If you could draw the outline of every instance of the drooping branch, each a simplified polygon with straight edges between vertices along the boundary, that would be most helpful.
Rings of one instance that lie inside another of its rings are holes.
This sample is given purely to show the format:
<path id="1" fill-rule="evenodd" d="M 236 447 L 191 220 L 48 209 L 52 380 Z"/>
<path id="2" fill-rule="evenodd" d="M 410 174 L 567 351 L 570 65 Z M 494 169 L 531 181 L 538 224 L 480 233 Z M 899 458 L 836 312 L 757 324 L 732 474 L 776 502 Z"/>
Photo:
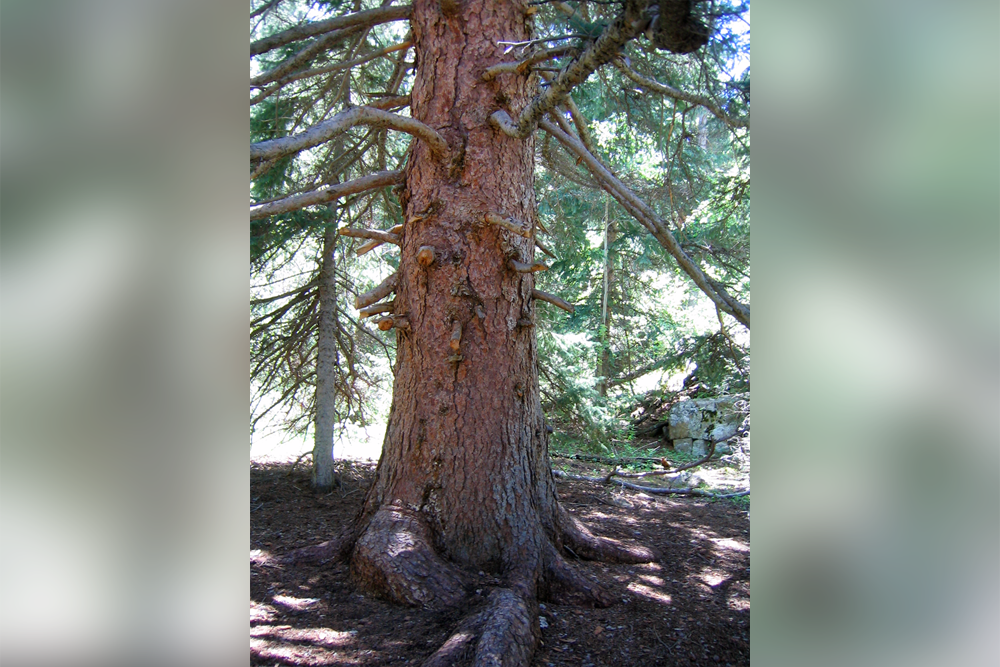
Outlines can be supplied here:
<path id="1" fill-rule="evenodd" d="M 376 303 L 395 291 L 398 279 L 398 273 L 394 273 L 389 276 L 376 287 L 370 291 L 356 296 L 355 303 L 355 308 L 359 310 Z"/>
<path id="2" fill-rule="evenodd" d="M 682 101 L 705 108 L 730 128 L 749 128 L 750 124 L 749 118 L 740 118 L 731 116 L 724 111 L 719 105 L 709 98 L 685 92 L 641 75 L 630 68 L 622 58 L 614 58 L 613 63 L 626 77 L 643 87 L 676 100 Z"/>
<path id="3" fill-rule="evenodd" d="M 401 170 L 374 173 L 345 183 L 333 185 L 323 189 L 294 195 L 270 202 L 251 207 L 250 219 L 254 220 L 296 210 L 313 205 L 325 204 L 342 197 L 367 191 L 376 188 L 395 185 L 402 181 L 403 174 Z"/>
<path id="4" fill-rule="evenodd" d="M 572 88 L 586 80 L 597 68 L 612 60 L 629 40 L 633 39 L 648 22 L 649 18 L 643 13 L 647 3 L 641 0 L 626 0 L 624 9 L 591 45 L 564 67 L 544 92 L 534 98 L 514 122 L 506 111 L 499 110 L 490 117 L 491 123 L 509 136 L 523 139 L 533 132 L 539 120 L 547 113 L 560 104 Z"/>
<path id="5" fill-rule="evenodd" d="M 731 315 L 749 329 L 750 313 L 749 308 L 735 299 L 720 285 L 711 281 L 697 264 L 684 252 L 664 221 L 644 202 L 613 174 L 575 137 L 565 132 L 552 122 L 541 120 L 539 126 L 558 140 L 572 153 L 577 155 L 604 189 L 610 194 L 654 236 L 702 291 L 723 311 Z"/>
<path id="6" fill-rule="evenodd" d="M 417 120 L 371 107 L 362 106 L 348 109 L 296 135 L 251 144 L 250 151 L 251 160 L 269 159 L 295 153 L 320 144 L 356 125 L 367 125 L 375 127 L 386 127 L 407 133 L 426 142 L 435 158 L 445 161 L 448 155 L 448 146 L 444 138 L 432 128 Z"/>
<path id="7" fill-rule="evenodd" d="M 575 312 L 575 307 L 571 304 L 557 296 L 548 293 L 537 289 L 533 289 L 532 294 L 533 298 L 550 303 L 570 313 Z"/>
<path id="8" fill-rule="evenodd" d="M 647 374 L 658 370 L 674 360 L 668 356 L 659 359 L 639 367 L 628 373 L 620 377 L 608 380 L 606 385 L 609 389 L 632 381 Z"/>
<path id="9" fill-rule="evenodd" d="M 359 32 L 363 28 L 353 27 L 329 33 L 324 35 L 310 43 L 303 48 L 274 67 L 250 78 L 251 86 L 260 88 L 265 85 L 279 80 L 295 72 L 305 66 L 322 53 L 328 52 L 346 38 Z"/>
<path id="10" fill-rule="evenodd" d="M 395 52 L 405 50 L 412 46 L 412 41 L 408 40 L 351 60 L 323 67 L 296 72 L 283 77 L 271 85 L 262 93 L 251 99 L 252 106 L 267 98 L 279 88 L 289 83 L 299 80 L 331 73 L 360 65 Z"/>
<path id="11" fill-rule="evenodd" d="M 533 239 L 536 247 L 540 250 L 546 255 L 553 259 L 558 259 L 553 252 L 540 242 L 537 237 Z"/>
<path id="12" fill-rule="evenodd" d="M 251 43 L 250 51 L 252 57 L 290 43 L 306 39 L 313 36 L 347 28 L 369 27 L 380 24 L 401 20 L 408 20 L 412 12 L 412 6 L 407 5 L 395 7 L 385 7 L 357 12 L 321 21 L 305 23 L 256 41 Z"/>

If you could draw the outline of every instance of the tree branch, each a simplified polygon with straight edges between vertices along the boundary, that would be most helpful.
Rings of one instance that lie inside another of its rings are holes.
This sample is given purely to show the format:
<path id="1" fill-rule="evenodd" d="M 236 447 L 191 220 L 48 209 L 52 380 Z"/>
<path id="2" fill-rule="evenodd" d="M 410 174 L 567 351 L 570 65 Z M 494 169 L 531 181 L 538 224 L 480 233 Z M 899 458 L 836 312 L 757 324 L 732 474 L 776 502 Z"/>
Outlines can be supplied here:
<path id="1" fill-rule="evenodd" d="M 400 239 L 398 235 L 383 231 L 375 230 L 347 228 L 342 228 L 338 230 L 339 235 L 355 238 L 366 238 L 380 241 L 382 243 L 391 243 L 396 245 L 400 245 Z"/>
<path id="2" fill-rule="evenodd" d="M 730 128 L 750 128 L 749 118 L 738 118 L 730 116 L 717 104 L 709 98 L 688 93 L 645 77 L 630 69 L 622 58 L 615 58 L 612 63 L 628 78 L 634 82 L 654 92 L 664 95 L 673 99 L 704 107 Z"/>
<path id="3" fill-rule="evenodd" d="M 403 178 L 402 170 L 380 172 L 319 190 L 294 195 L 270 202 L 251 207 L 249 219 L 254 220 L 296 210 L 313 205 L 325 204 L 342 197 L 381 187 L 390 186 L 400 183 Z"/>
<path id="4" fill-rule="evenodd" d="M 324 67 L 297 72 L 284 77 L 279 80 L 262 94 L 252 99 L 251 105 L 258 103 L 274 92 L 277 88 L 294 81 L 330 73 L 345 69 L 349 69 L 395 52 L 407 49 L 412 46 L 412 41 L 408 40 L 352 60 Z"/>
<path id="5" fill-rule="evenodd" d="M 258 55 L 289 43 L 302 40 L 312 36 L 346 28 L 369 27 L 379 24 L 401 20 L 408 20 L 412 13 L 412 7 L 408 5 L 395 7 L 386 7 L 362 11 L 322 21 L 305 23 L 250 43 L 250 56 Z"/>
<path id="6" fill-rule="evenodd" d="M 320 144 L 356 125 L 367 125 L 375 127 L 386 127 L 407 133 L 426 142 L 434 156 L 441 161 L 446 161 L 449 152 L 447 143 L 438 132 L 421 122 L 411 118 L 369 107 L 362 106 L 347 109 L 297 135 L 250 144 L 250 160 L 268 159 L 295 153 Z"/>
<path id="7" fill-rule="evenodd" d="M 492 224 L 501 227 L 517 235 L 527 238 L 532 238 L 532 233 L 530 229 L 523 224 L 513 218 L 505 218 L 495 213 L 490 212 L 485 214 L 485 223 Z"/>
<path id="8" fill-rule="evenodd" d="M 398 273 L 393 273 L 375 288 L 368 292 L 356 296 L 355 303 L 355 308 L 359 310 L 376 303 L 390 294 L 396 289 L 398 278 Z"/>
<path id="9" fill-rule="evenodd" d="M 750 314 L 749 308 L 731 296 L 717 283 L 713 283 L 693 260 L 685 253 L 669 230 L 666 223 L 646 204 L 604 166 L 579 140 L 547 120 L 541 120 L 539 126 L 558 140 L 571 152 L 581 158 L 597 181 L 610 194 L 654 236 L 702 291 L 723 311 L 731 315 L 749 329 Z"/>
<path id="10" fill-rule="evenodd" d="M 548 60 L 571 54 L 575 55 L 578 51 L 574 46 L 563 46 L 539 51 L 520 61 L 516 62 L 499 63 L 486 69 L 482 76 L 483 81 L 489 81 L 504 73 L 516 73 L 523 74 L 533 65 Z"/>
<path id="11" fill-rule="evenodd" d="M 635 37 L 648 21 L 644 11 L 647 3 L 640 0 L 626 0 L 624 9 L 593 43 L 566 66 L 544 92 L 534 98 L 514 122 L 506 111 L 499 110 L 490 117 L 491 123 L 509 136 L 523 139 L 533 132 L 539 120 L 548 112 L 556 107 L 574 86 L 586 80 L 592 72 L 615 57 L 623 45 Z"/>
<path id="12" fill-rule="evenodd" d="M 537 289 L 533 289 L 532 294 L 533 298 L 550 303 L 570 313 L 575 312 L 575 307 L 571 304 L 559 297 Z"/>

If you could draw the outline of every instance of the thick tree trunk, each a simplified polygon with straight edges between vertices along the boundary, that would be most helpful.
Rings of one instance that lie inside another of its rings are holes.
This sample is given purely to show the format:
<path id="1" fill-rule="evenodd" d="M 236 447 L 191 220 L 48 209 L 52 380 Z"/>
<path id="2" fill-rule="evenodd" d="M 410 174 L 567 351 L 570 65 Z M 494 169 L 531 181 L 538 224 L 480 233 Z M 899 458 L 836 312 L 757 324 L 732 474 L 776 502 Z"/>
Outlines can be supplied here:
<path id="1" fill-rule="evenodd" d="M 350 541 L 352 573 L 362 588 L 403 603 L 444 608 L 465 602 L 473 585 L 496 584 L 483 610 L 470 618 L 427 664 L 449 664 L 461 653 L 474 650 L 476 664 L 526 665 L 537 639 L 537 595 L 606 604 L 611 601 L 597 585 L 577 574 L 561 557 L 565 546 L 581 557 L 647 561 L 652 554 L 594 537 L 560 507 L 549 465 L 546 427 L 538 392 L 532 274 L 514 271 L 509 261 L 533 262 L 533 240 L 484 221 L 490 212 L 534 230 L 533 140 L 508 138 L 489 124 L 489 115 L 500 107 L 517 115 L 535 92 L 536 80 L 512 73 L 484 83 L 483 70 L 506 59 L 500 42 L 529 39 L 527 4 L 484 0 L 415 0 L 411 21 L 418 68 L 411 98 L 413 116 L 445 136 L 452 154 L 449 162 L 436 159 L 422 142 L 415 141 L 406 171 L 405 218 L 394 312 L 398 345 L 392 408 L 377 473 Z"/>
<path id="2" fill-rule="evenodd" d="M 333 463 L 333 432 L 336 419 L 336 405 L 337 345 L 335 337 L 336 319 L 336 289 L 334 251 L 337 239 L 336 227 L 332 224 L 324 234 L 321 264 L 319 292 L 319 319 L 317 349 L 316 388 L 315 398 L 316 410 L 314 426 L 315 438 L 314 442 L 312 484 L 316 490 L 328 490 L 334 487 L 337 481 Z"/>

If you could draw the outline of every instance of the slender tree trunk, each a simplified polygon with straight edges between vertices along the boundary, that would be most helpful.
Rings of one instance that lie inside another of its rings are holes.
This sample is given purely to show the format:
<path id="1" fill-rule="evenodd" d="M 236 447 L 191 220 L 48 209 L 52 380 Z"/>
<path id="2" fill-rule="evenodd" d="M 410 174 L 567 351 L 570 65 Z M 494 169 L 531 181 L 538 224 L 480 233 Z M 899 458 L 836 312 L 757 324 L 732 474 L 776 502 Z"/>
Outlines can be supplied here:
<path id="1" fill-rule="evenodd" d="M 509 260 L 533 261 L 533 241 L 484 221 L 489 212 L 535 228 L 533 141 L 510 138 L 490 127 L 488 115 L 500 107 L 518 113 L 529 101 L 538 83 L 525 75 L 506 75 L 484 83 L 483 70 L 506 59 L 500 42 L 529 39 L 527 4 L 484 0 L 415 0 L 412 23 L 417 69 L 411 99 L 413 117 L 434 128 L 447 139 L 453 157 L 445 163 L 434 158 L 425 144 L 415 141 L 406 171 L 405 220 L 394 311 L 398 344 L 392 407 L 377 473 L 349 543 L 353 577 L 364 589 L 403 603 L 433 607 L 453 606 L 468 601 L 472 590 L 495 584 L 484 610 L 472 616 L 427 664 L 450 664 L 457 651 L 475 650 L 475 664 L 527 665 L 538 637 L 537 596 L 610 604 L 601 587 L 578 573 L 562 559 L 565 546 L 579 556 L 637 561 L 652 558 L 651 552 L 595 538 L 559 505 L 547 451 L 547 431 L 538 393 L 533 274 L 514 271 Z"/>
<path id="2" fill-rule="evenodd" d="M 610 253 L 610 247 L 617 238 L 617 224 L 609 217 L 609 200 L 606 194 L 606 202 L 604 218 L 605 225 L 604 236 L 604 265 L 602 297 L 602 318 L 601 353 L 598 371 L 601 378 L 598 387 L 599 392 L 602 397 L 606 397 L 609 379 L 611 375 L 610 334 L 611 319 L 609 305 L 610 290 L 613 279 L 613 264 Z"/>
<path id="3" fill-rule="evenodd" d="M 316 382 L 313 463 L 312 484 L 316 490 L 328 490 L 334 487 L 337 481 L 333 463 L 333 439 L 336 416 L 338 352 L 335 331 L 337 326 L 336 305 L 337 301 L 334 252 L 337 240 L 335 225 L 331 224 L 324 233 L 321 264 L 319 292 L 319 324 L 318 328 Z"/>

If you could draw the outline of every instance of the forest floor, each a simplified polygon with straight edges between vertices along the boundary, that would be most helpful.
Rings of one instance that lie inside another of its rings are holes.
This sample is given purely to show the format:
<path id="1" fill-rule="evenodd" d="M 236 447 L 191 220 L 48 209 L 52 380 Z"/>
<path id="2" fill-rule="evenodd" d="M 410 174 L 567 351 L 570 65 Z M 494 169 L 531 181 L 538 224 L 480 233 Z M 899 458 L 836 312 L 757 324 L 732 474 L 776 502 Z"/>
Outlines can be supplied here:
<path id="1" fill-rule="evenodd" d="M 597 534 L 654 548 L 661 554 L 660 561 L 634 566 L 577 561 L 578 568 L 603 582 L 621 602 L 604 610 L 548 603 L 542 603 L 542 638 L 531 667 L 576 667 L 680 665 L 749 665 L 749 504 L 747 499 L 713 500 L 703 498 L 654 496 L 576 481 L 558 481 L 559 495 L 566 507 Z M 278 565 L 273 559 L 297 548 L 329 540 L 355 516 L 374 473 L 374 464 L 342 462 L 343 488 L 320 495 L 311 491 L 307 465 L 251 464 L 250 642 L 251 665 L 418 665 L 449 637 L 461 612 L 429 612 L 363 596 L 352 586 L 346 565 Z M 594 475 L 594 464 L 558 458 L 556 467 L 575 474 Z M 725 468 L 713 462 L 708 469 Z"/>

